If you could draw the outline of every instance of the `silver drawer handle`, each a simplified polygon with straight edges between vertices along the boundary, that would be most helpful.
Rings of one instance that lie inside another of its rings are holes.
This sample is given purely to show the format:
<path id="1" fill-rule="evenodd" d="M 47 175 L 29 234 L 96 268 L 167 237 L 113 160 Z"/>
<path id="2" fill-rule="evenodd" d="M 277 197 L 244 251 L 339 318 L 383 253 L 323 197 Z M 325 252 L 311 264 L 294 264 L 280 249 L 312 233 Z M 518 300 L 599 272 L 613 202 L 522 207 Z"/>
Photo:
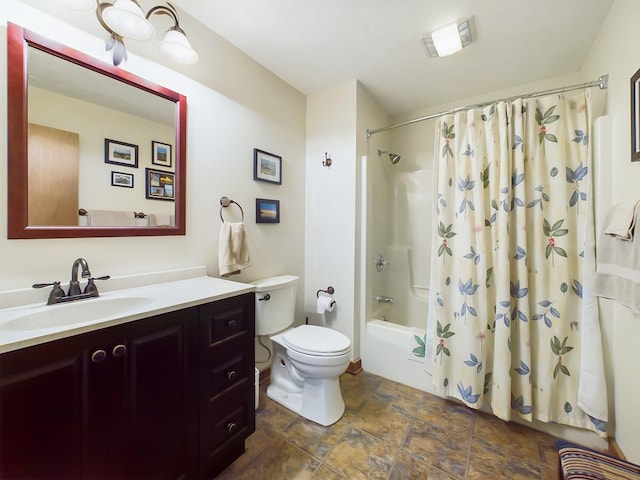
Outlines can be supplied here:
<path id="1" fill-rule="evenodd" d="M 236 379 L 237 374 L 234 370 L 227 372 L 227 377 L 230 382 L 234 381 L 235 377 Z"/>
<path id="2" fill-rule="evenodd" d="M 91 359 L 93 363 L 99 363 L 103 361 L 106 357 L 107 355 L 105 350 L 101 349 L 94 351 L 91 356 Z"/>
<path id="3" fill-rule="evenodd" d="M 120 344 L 113 347 L 112 353 L 114 357 L 121 357 L 125 355 L 127 350 L 125 345 L 121 344 Z"/>
<path id="4" fill-rule="evenodd" d="M 230 423 L 227 425 L 227 429 L 228 433 L 232 433 L 236 431 L 237 429 L 237 424 L 235 423 Z"/>

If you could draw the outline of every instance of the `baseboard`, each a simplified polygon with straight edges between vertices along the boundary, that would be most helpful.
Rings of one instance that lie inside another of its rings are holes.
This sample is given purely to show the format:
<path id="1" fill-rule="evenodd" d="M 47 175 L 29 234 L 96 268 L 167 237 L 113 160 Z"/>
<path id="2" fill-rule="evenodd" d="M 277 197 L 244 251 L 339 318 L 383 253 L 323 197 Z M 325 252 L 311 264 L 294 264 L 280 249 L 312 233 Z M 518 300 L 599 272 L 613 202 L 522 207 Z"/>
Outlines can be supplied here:
<path id="1" fill-rule="evenodd" d="M 626 458 L 621 449 L 613 437 L 609 437 L 608 439 L 609 445 L 607 453 L 609 453 L 608 454 L 626 461 Z"/>
<path id="2" fill-rule="evenodd" d="M 347 368 L 346 372 L 353 375 L 356 375 L 362 372 L 363 372 L 362 363 L 360 358 L 357 358 L 359 359 L 350 362 L 348 367 Z"/>

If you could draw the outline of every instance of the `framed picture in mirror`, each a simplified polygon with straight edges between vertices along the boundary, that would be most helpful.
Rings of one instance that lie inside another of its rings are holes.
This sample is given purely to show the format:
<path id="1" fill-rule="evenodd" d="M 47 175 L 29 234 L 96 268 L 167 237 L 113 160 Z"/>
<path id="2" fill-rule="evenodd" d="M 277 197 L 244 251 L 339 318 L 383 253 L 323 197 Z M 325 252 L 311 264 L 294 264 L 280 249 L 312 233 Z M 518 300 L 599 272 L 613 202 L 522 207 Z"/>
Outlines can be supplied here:
<path id="1" fill-rule="evenodd" d="M 146 168 L 146 198 L 149 199 L 165 200 L 172 201 L 175 199 L 175 175 L 170 172 L 163 171 Z"/>
<path id="2" fill-rule="evenodd" d="M 172 145 L 156 141 L 152 141 L 152 164 L 169 168 L 172 167 Z"/>
<path id="3" fill-rule="evenodd" d="M 105 163 L 115 164 L 125 166 L 136 168 L 138 167 L 138 146 L 133 144 L 127 143 L 105 138 Z"/>
<path id="4" fill-rule="evenodd" d="M 114 186 L 130 188 L 134 188 L 134 175 L 130 173 L 111 171 L 111 185 Z"/>

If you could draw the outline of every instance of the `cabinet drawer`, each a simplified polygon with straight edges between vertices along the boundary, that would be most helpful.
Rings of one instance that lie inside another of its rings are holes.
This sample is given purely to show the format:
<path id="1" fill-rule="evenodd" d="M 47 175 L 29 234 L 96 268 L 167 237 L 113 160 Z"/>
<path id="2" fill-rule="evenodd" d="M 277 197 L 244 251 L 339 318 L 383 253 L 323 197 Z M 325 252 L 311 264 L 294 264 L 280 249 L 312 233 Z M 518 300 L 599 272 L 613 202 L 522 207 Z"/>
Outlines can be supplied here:
<path id="1" fill-rule="evenodd" d="M 240 334 L 247 333 L 252 337 L 254 332 L 254 294 L 250 293 L 242 296 L 224 300 L 203 306 L 201 310 L 201 318 L 202 332 L 210 345 L 226 340 Z"/>
<path id="2" fill-rule="evenodd" d="M 254 361 L 252 353 L 248 351 L 252 346 L 252 339 L 246 335 L 229 340 L 219 345 L 214 349 L 209 351 L 207 360 L 208 372 L 206 379 L 206 392 L 209 401 L 221 395 L 226 394 L 234 395 L 251 387 L 254 382 Z"/>
<path id="3" fill-rule="evenodd" d="M 201 465 L 201 471 L 208 472 L 212 465 L 225 461 L 225 453 L 231 445 L 235 445 L 239 442 L 243 443 L 245 439 L 255 431 L 255 399 L 253 389 L 249 389 L 223 403 L 219 409 L 206 416 L 201 423 L 201 447 L 200 451 Z"/>

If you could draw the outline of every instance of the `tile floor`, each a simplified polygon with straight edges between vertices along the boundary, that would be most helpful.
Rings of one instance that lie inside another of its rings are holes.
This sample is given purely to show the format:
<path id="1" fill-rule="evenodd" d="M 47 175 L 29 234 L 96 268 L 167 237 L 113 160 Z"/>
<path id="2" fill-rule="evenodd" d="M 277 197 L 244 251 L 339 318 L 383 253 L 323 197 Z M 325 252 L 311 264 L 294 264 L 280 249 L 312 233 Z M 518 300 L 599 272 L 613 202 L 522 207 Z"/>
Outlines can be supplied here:
<path id="1" fill-rule="evenodd" d="M 267 397 L 265 381 L 261 384 L 259 406 L 256 416 L 256 432 L 246 441 L 246 452 L 218 476 L 217 480 L 284 480 L 385 479 L 471 480 L 526 479 L 549 480 L 557 478 L 557 455 L 554 437 L 513 423 L 506 423 L 493 416 L 476 411 L 368 373 L 354 375 L 345 374 L 340 379 L 346 410 L 341 420 L 329 427 L 323 427 L 300 417 Z"/>

